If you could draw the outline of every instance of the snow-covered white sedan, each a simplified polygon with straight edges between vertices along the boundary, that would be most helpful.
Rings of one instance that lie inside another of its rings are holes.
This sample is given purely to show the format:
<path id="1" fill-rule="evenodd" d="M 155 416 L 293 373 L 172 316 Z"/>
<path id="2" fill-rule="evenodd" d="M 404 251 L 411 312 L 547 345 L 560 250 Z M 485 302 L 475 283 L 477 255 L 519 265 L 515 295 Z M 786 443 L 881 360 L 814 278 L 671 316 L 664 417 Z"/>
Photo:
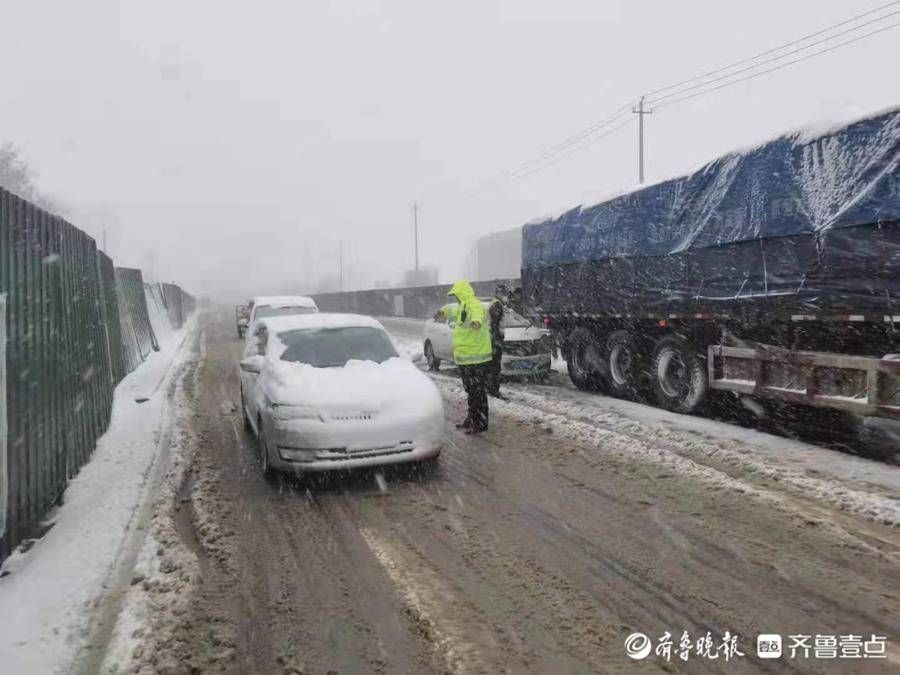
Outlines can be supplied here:
<path id="1" fill-rule="evenodd" d="M 259 319 L 248 337 L 241 365 L 241 399 L 245 425 L 258 436 L 260 463 L 267 476 L 277 471 L 312 472 L 418 461 L 436 457 L 441 451 L 444 434 L 444 412 L 442 399 L 434 383 L 408 359 L 399 356 L 389 335 L 378 321 L 368 317 L 342 314 L 314 314 Z"/>
<path id="2" fill-rule="evenodd" d="M 250 301 L 249 325 L 260 319 L 278 316 L 288 316 L 309 314 L 319 312 L 315 300 L 307 296 L 257 296 Z"/>
<path id="3" fill-rule="evenodd" d="M 236 311 L 245 316 L 239 316 L 237 320 L 237 330 L 239 338 L 247 334 L 258 319 L 276 316 L 287 316 L 317 313 L 319 308 L 313 299 L 307 296 L 257 296 L 249 301 L 247 305 L 238 306 Z"/>

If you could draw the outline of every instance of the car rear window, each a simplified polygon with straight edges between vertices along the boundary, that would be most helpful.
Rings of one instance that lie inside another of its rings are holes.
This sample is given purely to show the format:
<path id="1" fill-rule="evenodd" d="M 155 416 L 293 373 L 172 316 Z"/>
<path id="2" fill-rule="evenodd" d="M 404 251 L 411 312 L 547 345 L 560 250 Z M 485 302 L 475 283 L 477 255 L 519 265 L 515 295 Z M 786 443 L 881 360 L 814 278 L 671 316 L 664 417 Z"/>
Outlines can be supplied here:
<path id="1" fill-rule="evenodd" d="M 283 332 L 278 334 L 279 338 L 287 347 L 280 358 L 284 361 L 304 363 L 317 367 L 343 367 L 349 360 L 362 360 L 380 363 L 398 355 L 389 337 L 383 330 L 369 327 L 345 327 L 337 328 L 302 329 Z"/>

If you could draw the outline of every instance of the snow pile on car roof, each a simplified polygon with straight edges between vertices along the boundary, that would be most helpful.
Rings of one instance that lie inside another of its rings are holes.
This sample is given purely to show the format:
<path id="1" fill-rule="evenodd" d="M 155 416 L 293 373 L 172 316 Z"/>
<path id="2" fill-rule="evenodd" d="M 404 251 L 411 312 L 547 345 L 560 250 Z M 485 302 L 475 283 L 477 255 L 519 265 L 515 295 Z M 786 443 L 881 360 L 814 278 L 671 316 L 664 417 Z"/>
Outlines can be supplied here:
<path id="1" fill-rule="evenodd" d="M 328 368 L 317 368 L 307 364 L 277 360 L 270 361 L 266 369 L 267 388 L 273 401 L 280 404 L 309 405 L 328 411 L 378 412 L 402 406 L 417 414 L 423 409 L 442 405 L 440 395 L 431 380 L 407 359 L 399 356 L 380 363 L 369 361 L 352 360 L 342 367 Z"/>
<path id="2" fill-rule="evenodd" d="M 384 330 L 382 324 L 373 318 L 361 315 L 349 314 L 318 313 L 311 314 L 270 317 L 260 319 L 259 324 L 264 325 L 271 333 L 278 333 L 293 330 L 303 330 L 344 328 L 349 327 L 369 327 Z"/>
<path id="3" fill-rule="evenodd" d="M 278 308 L 285 307 L 303 307 L 316 308 L 317 306 L 314 300 L 307 296 L 259 296 L 253 299 L 254 306 L 266 306 Z"/>

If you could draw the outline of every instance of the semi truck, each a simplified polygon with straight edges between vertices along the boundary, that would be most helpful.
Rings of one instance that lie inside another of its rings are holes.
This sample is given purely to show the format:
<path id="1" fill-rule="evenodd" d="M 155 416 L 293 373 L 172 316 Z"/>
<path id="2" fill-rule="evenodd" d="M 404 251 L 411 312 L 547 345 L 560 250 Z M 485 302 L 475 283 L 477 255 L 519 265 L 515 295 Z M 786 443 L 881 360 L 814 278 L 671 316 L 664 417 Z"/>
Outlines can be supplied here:
<path id="1" fill-rule="evenodd" d="M 757 401 L 781 402 L 843 411 L 859 421 L 859 429 L 882 444 L 900 446 L 900 107 L 825 130 L 793 132 L 744 151 L 727 154 L 691 173 L 523 227 L 522 283 L 526 301 L 552 330 L 576 387 L 623 397 L 649 396 L 660 406 L 683 414 L 699 411 L 717 390 Z"/>

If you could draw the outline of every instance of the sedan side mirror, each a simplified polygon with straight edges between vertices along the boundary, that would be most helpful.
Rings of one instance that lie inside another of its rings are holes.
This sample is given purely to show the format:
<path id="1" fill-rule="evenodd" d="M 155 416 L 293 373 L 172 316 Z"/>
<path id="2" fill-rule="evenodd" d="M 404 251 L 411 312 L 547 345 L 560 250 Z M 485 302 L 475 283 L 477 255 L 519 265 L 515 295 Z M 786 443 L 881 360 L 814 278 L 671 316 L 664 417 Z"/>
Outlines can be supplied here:
<path id="1" fill-rule="evenodd" d="M 254 355 L 243 359 L 240 363 L 240 367 L 242 371 L 252 373 L 260 373 L 264 361 L 264 357 L 260 355 Z"/>

